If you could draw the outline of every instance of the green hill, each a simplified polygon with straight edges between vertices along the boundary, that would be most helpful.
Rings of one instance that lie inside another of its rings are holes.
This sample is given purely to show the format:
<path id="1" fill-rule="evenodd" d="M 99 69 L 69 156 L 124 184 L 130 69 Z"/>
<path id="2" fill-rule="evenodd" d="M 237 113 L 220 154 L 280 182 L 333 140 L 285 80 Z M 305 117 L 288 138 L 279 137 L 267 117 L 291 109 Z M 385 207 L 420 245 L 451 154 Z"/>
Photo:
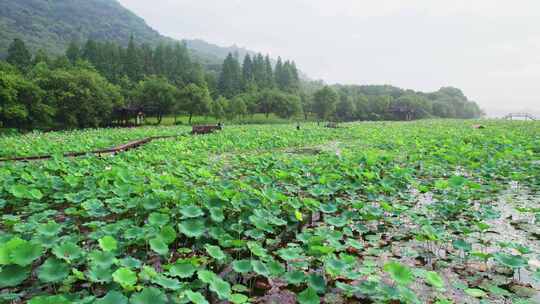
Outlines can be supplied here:
<path id="1" fill-rule="evenodd" d="M 123 45 L 127 44 L 132 34 L 138 43 L 146 43 L 155 44 L 161 41 L 172 41 L 172 39 L 163 36 L 146 24 L 144 20 L 127 9 L 115 0 L 1 0 L 0 5 L 0 57 L 5 56 L 8 46 L 14 38 L 21 38 L 33 52 L 41 48 L 49 52 L 57 54 L 64 52 L 68 44 L 73 40 L 83 42 L 89 39 L 101 41 L 113 41 Z M 207 63 L 221 63 L 223 59 L 230 52 L 238 52 L 241 56 L 250 51 L 235 47 L 224 48 L 201 40 L 185 40 L 195 58 Z"/>

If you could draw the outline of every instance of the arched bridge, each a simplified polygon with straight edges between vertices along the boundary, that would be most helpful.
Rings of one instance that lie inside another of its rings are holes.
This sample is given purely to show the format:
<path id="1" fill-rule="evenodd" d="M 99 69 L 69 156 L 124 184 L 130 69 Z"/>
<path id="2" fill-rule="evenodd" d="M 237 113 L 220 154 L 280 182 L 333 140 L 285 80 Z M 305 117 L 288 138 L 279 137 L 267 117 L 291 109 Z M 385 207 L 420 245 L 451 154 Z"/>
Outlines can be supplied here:
<path id="1" fill-rule="evenodd" d="M 508 120 L 512 120 L 516 118 L 519 118 L 527 120 L 536 120 L 536 119 L 532 114 L 526 113 L 511 113 L 507 115 L 504 118 Z"/>

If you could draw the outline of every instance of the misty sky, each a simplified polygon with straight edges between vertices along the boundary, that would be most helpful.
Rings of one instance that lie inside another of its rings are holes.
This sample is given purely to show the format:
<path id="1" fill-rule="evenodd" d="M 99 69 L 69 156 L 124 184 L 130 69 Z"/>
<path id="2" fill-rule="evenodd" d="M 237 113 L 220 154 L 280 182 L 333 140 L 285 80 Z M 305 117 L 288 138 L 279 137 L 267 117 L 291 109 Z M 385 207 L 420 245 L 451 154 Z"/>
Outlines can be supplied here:
<path id="1" fill-rule="evenodd" d="M 417 90 L 433 91 L 442 86 L 455 86 L 461 88 L 469 98 L 476 101 L 491 114 L 525 110 L 540 114 L 540 0 L 455 0 L 447 1 L 425 0 L 175 0 L 118 0 L 124 5 L 145 19 L 148 24 L 165 35 L 175 38 L 200 38 L 216 44 L 227 46 L 234 44 L 256 51 L 295 60 L 300 69 L 312 78 L 321 79 L 329 83 L 364 84 L 389 84 Z"/>

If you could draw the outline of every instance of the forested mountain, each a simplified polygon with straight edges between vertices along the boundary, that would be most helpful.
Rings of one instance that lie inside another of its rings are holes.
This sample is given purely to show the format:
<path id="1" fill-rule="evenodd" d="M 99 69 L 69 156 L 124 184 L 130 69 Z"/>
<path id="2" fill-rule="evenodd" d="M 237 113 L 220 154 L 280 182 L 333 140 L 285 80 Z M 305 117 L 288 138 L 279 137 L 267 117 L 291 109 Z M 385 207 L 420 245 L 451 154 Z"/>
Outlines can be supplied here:
<path id="1" fill-rule="evenodd" d="M 23 40 L 32 52 L 42 49 L 49 53 L 56 54 L 62 54 L 72 40 L 83 43 L 90 39 L 97 41 L 115 42 L 126 46 L 132 34 L 138 43 L 147 43 L 153 45 L 163 41 L 172 41 L 172 39 L 163 36 L 146 24 L 144 20 L 125 8 L 115 0 L 1 0 L 0 5 L 0 57 L 4 57 L 7 53 L 9 44 L 16 38 Z M 220 64 L 228 53 L 237 53 L 242 57 L 250 51 L 235 46 L 229 47 L 222 47 L 200 40 L 186 40 L 187 47 L 192 50 L 192 55 L 201 62 L 208 64 Z"/>

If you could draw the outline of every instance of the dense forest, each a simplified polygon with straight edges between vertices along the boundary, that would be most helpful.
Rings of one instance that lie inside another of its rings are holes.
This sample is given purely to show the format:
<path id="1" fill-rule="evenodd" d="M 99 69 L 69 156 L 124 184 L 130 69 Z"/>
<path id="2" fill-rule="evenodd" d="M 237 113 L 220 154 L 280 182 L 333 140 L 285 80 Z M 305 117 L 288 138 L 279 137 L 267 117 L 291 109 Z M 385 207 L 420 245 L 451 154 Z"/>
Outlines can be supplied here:
<path id="1" fill-rule="evenodd" d="M 274 64 L 269 56 L 246 54 L 242 59 L 236 54 L 229 54 L 220 66 L 213 68 L 205 67 L 192 58 L 186 45 L 181 43 L 137 44 L 132 36 L 126 47 L 112 42 L 98 42 L 90 39 L 82 45 L 72 42 L 65 51 L 64 55 L 55 56 L 40 50 L 33 55 L 21 39 L 15 39 L 10 45 L 6 59 L 0 63 L 0 122 L 2 128 L 31 129 L 55 129 L 109 126 L 120 119 L 119 114 L 121 110 L 132 109 L 157 117 L 157 123 L 161 122 L 164 116 L 184 114 L 189 116 L 189 124 L 194 115 L 212 116 L 218 119 L 237 119 L 258 113 L 273 114 L 283 118 L 347 121 L 354 120 L 406 120 L 433 117 L 458 118 L 474 118 L 482 114 L 476 103 L 468 100 L 459 89 L 445 88 L 433 93 L 426 93 L 404 90 L 390 86 L 327 86 L 322 83 L 301 80 L 295 62 L 278 58 Z"/>

